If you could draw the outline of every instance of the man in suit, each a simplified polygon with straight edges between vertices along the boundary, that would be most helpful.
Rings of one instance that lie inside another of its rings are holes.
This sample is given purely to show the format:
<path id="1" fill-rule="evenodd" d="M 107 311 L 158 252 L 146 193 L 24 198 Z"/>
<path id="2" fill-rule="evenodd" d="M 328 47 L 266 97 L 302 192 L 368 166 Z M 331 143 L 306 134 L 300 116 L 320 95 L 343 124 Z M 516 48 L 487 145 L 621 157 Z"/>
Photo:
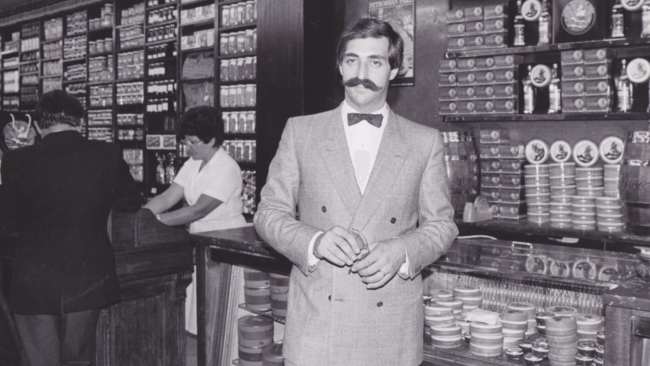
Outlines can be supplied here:
<path id="1" fill-rule="evenodd" d="M 409 121 L 391 111 L 385 101 L 390 80 L 396 76 L 401 62 L 402 40 L 386 22 L 373 19 L 362 19 L 347 27 L 340 38 L 337 52 L 338 64 L 345 88 L 345 100 L 339 108 L 320 114 L 290 119 L 285 127 L 277 153 L 270 166 L 268 177 L 255 218 L 255 226 L 260 236 L 293 263 L 283 353 L 286 365 L 313 366 L 345 365 L 402 366 L 418 365 L 422 362 L 423 338 L 423 287 L 420 271 L 444 254 L 457 234 L 450 200 L 441 139 L 438 131 Z M 364 257 L 363 245 L 369 243 L 369 254 Z M 295 219 L 297 205 L 301 221 Z"/>
<path id="2" fill-rule="evenodd" d="M 6 152 L 2 158 L 1 173 L 3 190 L 0 205 L 0 237 L 17 230 L 18 240 L 11 290 L 10 308 L 13 313 L 29 366 L 54 365 L 91 365 L 94 360 L 95 333 L 100 309 L 119 301 L 120 295 L 116 274 L 114 254 L 108 237 L 107 222 L 111 208 L 122 211 L 135 212 L 140 208 L 143 201 L 118 146 L 103 142 L 86 140 L 78 131 L 84 111 L 79 101 L 60 89 L 44 94 L 36 109 L 37 124 L 43 140 L 38 144 Z"/>

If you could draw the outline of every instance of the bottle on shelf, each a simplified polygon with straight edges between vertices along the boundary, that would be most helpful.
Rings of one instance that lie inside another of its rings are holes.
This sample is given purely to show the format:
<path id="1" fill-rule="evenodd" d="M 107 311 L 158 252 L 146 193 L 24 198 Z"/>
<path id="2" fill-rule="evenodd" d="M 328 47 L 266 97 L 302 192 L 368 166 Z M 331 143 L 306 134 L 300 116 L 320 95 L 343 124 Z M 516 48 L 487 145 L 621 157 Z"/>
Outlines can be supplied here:
<path id="1" fill-rule="evenodd" d="M 525 46 L 525 28 L 524 19 L 522 13 L 522 0 L 517 0 L 517 14 L 514 21 L 514 46 Z"/>
<path id="2" fill-rule="evenodd" d="M 624 19 L 623 8 L 619 0 L 617 0 L 615 4 L 612 9 L 611 30 L 611 38 L 625 38 L 624 31 Z"/>
<path id="3" fill-rule="evenodd" d="M 543 0 L 542 13 L 540 17 L 538 22 L 539 26 L 539 36 L 538 45 L 545 45 L 551 43 L 552 33 L 552 22 L 551 15 L 549 9 L 549 0 Z"/>
<path id="4" fill-rule="evenodd" d="M 169 185 L 171 185 L 176 175 L 176 171 L 175 169 L 174 162 L 176 157 L 175 154 L 171 152 L 167 154 L 168 164 L 166 168 L 165 169 L 165 183 Z"/>
<path id="5" fill-rule="evenodd" d="M 642 7 L 642 31 L 641 38 L 649 38 L 650 36 L 650 5 L 644 4 Z"/>
<path id="6" fill-rule="evenodd" d="M 632 85 L 627 75 L 626 70 L 626 61 L 624 58 L 621 62 L 621 67 L 619 76 L 616 82 L 616 88 L 618 100 L 617 107 L 617 112 L 629 112 L 631 109 L 633 101 L 632 89 Z"/>
<path id="7" fill-rule="evenodd" d="M 156 158 L 159 163 L 156 167 L 156 183 L 161 184 L 166 184 L 166 172 L 164 164 L 165 160 L 165 157 L 163 153 L 158 153 L 157 151 L 156 156 Z"/>
<path id="8" fill-rule="evenodd" d="M 527 79 L 523 82 L 524 86 L 523 85 L 524 99 L 524 114 L 533 114 L 535 107 L 535 89 L 532 83 L 531 76 L 532 67 L 530 64 L 528 67 L 528 74 Z"/>
<path id="9" fill-rule="evenodd" d="M 552 80 L 549 86 L 549 106 L 548 113 L 551 114 L 561 113 L 562 108 L 561 103 L 561 93 L 560 80 L 558 77 L 558 73 L 557 69 L 558 67 L 557 63 L 554 62 L 552 72 Z"/>

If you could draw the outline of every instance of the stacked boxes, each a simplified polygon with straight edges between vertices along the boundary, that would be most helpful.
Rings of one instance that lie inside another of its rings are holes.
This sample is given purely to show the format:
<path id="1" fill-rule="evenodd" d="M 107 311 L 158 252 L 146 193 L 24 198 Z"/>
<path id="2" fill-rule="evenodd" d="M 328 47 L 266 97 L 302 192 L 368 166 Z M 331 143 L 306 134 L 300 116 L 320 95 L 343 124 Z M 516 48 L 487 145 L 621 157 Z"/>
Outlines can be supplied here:
<path id="1" fill-rule="evenodd" d="M 546 164 L 533 164 L 525 166 L 524 180 L 525 184 L 525 192 L 527 205 L 528 221 L 540 224 L 545 223 L 550 221 L 550 177 L 549 166 Z"/>
<path id="2" fill-rule="evenodd" d="M 493 216 L 506 219 L 526 219 L 526 206 L 523 200 L 523 184 L 522 177 L 524 160 L 523 155 L 523 146 L 510 142 L 507 130 L 481 130 L 479 145 L 481 164 L 481 194 L 488 196 L 488 200 L 492 209 Z"/>
<path id="3" fill-rule="evenodd" d="M 604 330 L 604 320 L 601 316 L 595 315 L 582 315 L 576 318 L 578 336 L 580 341 L 593 341 L 593 345 L 592 350 L 595 352 L 597 336 L 597 333 Z M 580 347 L 580 343 L 578 346 Z"/>
<path id="4" fill-rule="evenodd" d="M 599 231 L 610 232 L 618 232 L 623 231 L 625 224 L 623 216 L 623 204 L 620 198 L 612 197 L 596 197 L 595 201 L 596 203 L 596 218 L 598 229 Z"/>
<path id="5" fill-rule="evenodd" d="M 577 352 L 578 339 L 577 326 L 575 318 L 570 316 L 557 316 L 546 320 L 546 337 L 550 351 L 548 355 L 549 363 L 552 366 L 575 365 Z"/>
<path id="6" fill-rule="evenodd" d="M 595 197 L 581 196 L 572 196 L 571 210 L 572 212 L 571 217 L 572 227 L 583 231 L 596 229 L 596 218 Z"/>
<path id="7" fill-rule="evenodd" d="M 453 291 L 454 298 L 462 301 L 462 307 L 464 311 L 470 311 L 478 308 L 482 305 L 482 301 L 480 289 L 476 288 L 454 288 Z"/>
<path id="8" fill-rule="evenodd" d="M 612 77 L 611 60 L 613 56 L 612 50 L 606 49 L 596 49 L 594 50 L 581 50 L 565 51 L 561 52 L 562 75 L 562 103 L 564 111 L 568 113 L 583 112 L 610 112 L 612 103 L 611 89 Z"/>
<path id="9" fill-rule="evenodd" d="M 502 326 L 501 324 L 491 325 L 475 322 L 477 323 L 470 323 L 470 334 L 471 332 L 470 351 L 475 355 L 487 357 L 495 357 L 500 356 L 503 352 L 503 348 L 504 336 Z"/>
<path id="10" fill-rule="evenodd" d="M 518 90 L 517 85 L 517 69 L 522 60 L 520 56 L 510 55 L 500 55 L 491 57 L 460 59 L 448 59 L 440 61 L 440 91 L 439 95 L 440 105 L 440 114 L 446 115 L 453 114 L 512 114 L 517 113 Z"/>
<path id="11" fill-rule="evenodd" d="M 506 309 L 508 311 L 519 311 L 523 312 L 527 314 L 527 326 L 524 335 L 527 337 L 531 335 L 535 334 L 537 321 L 536 320 L 536 308 L 533 304 L 524 302 L 516 302 L 507 304 Z"/>
<path id="12" fill-rule="evenodd" d="M 451 51 L 476 49 L 487 48 L 496 48 L 507 47 L 507 4 L 502 4 L 498 5 L 473 7 L 451 11 L 446 16 L 447 23 L 448 43 L 448 50 Z"/>

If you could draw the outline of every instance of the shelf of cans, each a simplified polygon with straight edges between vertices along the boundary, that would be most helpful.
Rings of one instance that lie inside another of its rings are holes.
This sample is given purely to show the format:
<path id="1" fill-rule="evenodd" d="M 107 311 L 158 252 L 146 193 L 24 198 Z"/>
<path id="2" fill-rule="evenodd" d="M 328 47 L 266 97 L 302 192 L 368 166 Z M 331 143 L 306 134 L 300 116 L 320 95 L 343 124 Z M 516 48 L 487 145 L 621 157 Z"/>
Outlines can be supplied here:
<path id="1" fill-rule="evenodd" d="M 145 42 L 144 27 L 141 23 L 130 27 L 118 29 L 119 39 L 119 49 L 127 49 L 136 47 L 143 46 Z"/>
<path id="2" fill-rule="evenodd" d="M 94 85 L 89 87 L 90 93 L 90 107 L 111 107 L 113 104 L 113 98 L 112 96 L 113 92 L 113 88 L 112 84 L 106 84 L 102 85 Z"/>
<path id="3" fill-rule="evenodd" d="M 171 4 L 176 4 L 177 1 L 175 0 L 147 0 L 146 4 L 148 8 L 155 7 L 160 5 Z"/>
<path id="4" fill-rule="evenodd" d="M 214 46 L 214 42 L 215 34 L 214 29 L 194 30 L 193 34 L 187 35 L 183 35 L 181 38 L 181 50 L 189 50 L 199 48 L 211 47 Z"/>
<path id="5" fill-rule="evenodd" d="M 87 32 L 87 10 L 83 10 L 78 12 L 73 13 L 66 16 L 66 35 L 74 35 L 83 33 Z"/>
<path id="6" fill-rule="evenodd" d="M 144 24 L 145 16 L 145 7 L 143 2 L 128 8 L 121 11 L 121 18 L 120 25 Z"/>
<path id="7" fill-rule="evenodd" d="M 123 149 L 123 155 L 124 159 L 128 164 L 132 175 L 137 182 L 142 182 L 144 178 L 144 173 L 143 164 L 144 160 L 143 155 L 143 149 Z"/>
<path id="8" fill-rule="evenodd" d="M 147 60 L 154 60 L 162 58 L 171 57 L 176 57 L 177 55 L 178 47 L 176 42 L 172 43 L 165 44 L 152 46 L 147 47 Z"/>
<path id="9" fill-rule="evenodd" d="M 108 142 L 110 143 L 113 142 L 113 131 L 112 127 L 88 127 L 88 140 L 96 140 Z"/>
<path id="10" fill-rule="evenodd" d="M 149 63 L 147 67 L 147 77 L 159 77 L 169 75 L 175 75 L 175 69 L 176 71 L 175 65 L 169 64 L 165 62 L 157 62 L 153 63 Z"/>
<path id="11" fill-rule="evenodd" d="M 83 80 L 83 81 L 87 80 L 87 66 L 85 61 L 81 63 L 67 64 L 65 65 L 64 70 L 63 76 L 65 81 L 76 81 Z"/>
<path id="12" fill-rule="evenodd" d="M 257 51 L 257 29 L 248 29 L 243 31 L 222 33 L 220 35 L 220 46 L 219 51 L 221 56 L 234 55 L 255 52 Z"/>
<path id="13" fill-rule="evenodd" d="M 240 112 L 222 112 L 222 118 L 224 126 L 224 133 L 229 134 L 254 134 L 256 131 L 256 111 L 242 111 Z"/>
<path id="14" fill-rule="evenodd" d="M 146 43 L 152 43 L 167 40 L 173 40 L 177 38 L 178 30 L 177 26 L 174 24 L 170 24 L 166 25 L 147 29 L 146 38 Z"/>
<path id="15" fill-rule="evenodd" d="M 127 126 L 136 125 L 144 125 L 144 116 L 143 114 L 131 113 L 120 113 L 118 114 L 117 115 L 117 124 L 118 126 L 129 125 Z"/>
<path id="16" fill-rule="evenodd" d="M 507 47 L 508 39 L 508 24 L 507 3 L 503 3 L 489 6 L 479 6 L 460 9 L 448 12 L 446 17 L 448 41 L 448 50 L 452 51 L 487 48 L 496 48 Z"/>
<path id="17" fill-rule="evenodd" d="M 117 132 L 118 132 L 117 136 L 117 140 L 122 141 L 140 141 L 144 140 L 144 130 L 141 128 L 119 128 Z"/>
<path id="18" fill-rule="evenodd" d="M 93 55 L 113 52 L 114 45 L 114 41 L 112 37 L 108 37 L 104 39 L 99 39 L 92 41 L 88 41 L 88 51 L 89 55 Z"/>
<path id="19" fill-rule="evenodd" d="M 54 42 L 45 43 L 42 45 L 43 51 L 43 59 L 55 59 L 63 57 L 63 40 L 59 40 Z"/>
<path id="20" fill-rule="evenodd" d="M 224 85 L 220 86 L 220 107 L 225 108 L 231 108 L 254 107 L 256 106 L 256 84 L 239 84 L 237 85 Z"/>
<path id="21" fill-rule="evenodd" d="M 117 59 L 118 63 L 117 76 L 118 80 L 127 79 L 138 79 L 144 77 L 144 50 L 139 50 L 129 52 L 119 53 Z"/>
<path id="22" fill-rule="evenodd" d="M 159 8 L 152 10 L 147 13 L 147 25 L 154 25 L 160 23 L 171 21 L 177 19 L 178 13 L 175 5 Z"/>
<path id="23" fill-rule="evenodd" d="M 180 14 L 180 23 L 182 26 L 196 23 L 200 23 L 209 20 L 214 20 L 216 11 L 216 7 L 215 4 L 209 4 L 207 5 L 190 8 L 181 9 Z"/>
<path id="24" fill-rule="evenodd" d="M 62 76 L 63 72 L 63 65 L 61 60 L 59 58 L 59 60 L 43 62 L 42 64 L 43 70 L 43 76 L 47 77 L 58 76 Z"/>
<path id="25" fill-rule="evenodd" d="M 40 38 L 38 37 L 32 37 L 34 38 L 25 39 L 21 39 L 21 52 L 27 52 L 37 50 L 39 50 L 40 46 Z"/>
<path id="26" fill-rule="evenodd" d="M 17 96 L 3 96 L 2 101 L 2 108 L 5 110 L 18 110 L 19 104 L 19 97 Z"/>
<path id="27" fill-rule="evenodd" d="M 235 4 L 221 6 L 221 27 L 224 28 L 237 26 L 255 23 L 257 20 L 257 1 L 243 1 Z"/>
<path id="28" fill-rule="evenodd" d="M 144 104 L 144 82 L 132 82 L 130 83 L 121 83 L 117 84 L 116 89 L 116 95 L 117 105 L 123 105 Z"/>
<path id="29" fill-rule="evenodd" d="M 101 56 L 88 59 L 88 81 L 91 83 L 106 81 L 112 81 L 114 77 L 114 60 L 113 55 L 109 55 L 105 56 Z"/>
<path id="30" fill-rule="evenodd" d="M 13 70 L 9 71 L 4 71 L 2 80 L 3 84 L 3 93 L 16 93 L 20 90 L 19 83 L 19 70 Z"/>
<path id="31" fill-rule="evenodd" d="M 256 163 L 256 140 L 224 140 L 222 145 L 225 150 L 229 153 L 234 160 L 240 163 Z"/>
<path id="32" fill-rule="evenodd" d="M 177 150 L 177 143 L 175 135 L 171 135 L 147 134 L 146 137 L 146 146 L 147 150 Z"/>
<path id="33" fill-rule="evenodd" d="M 38 63 L 33 63 L 29 64 L 24 64 L 20 66 L 20 74 L 23 75 L 27 74 L 38 73 L 39 72 L 39 68 Z"/>
<path id="34" fill-rule="evenodd" d="M 64 45 L 63 49 L 64 59 L 75 59 L 85 57 L 87 53 L 87 35 L 83 35 L 66 38 L 64 40 Z"/>
<path id="35" fill-rule="evenodd" d="M 58 39 L 63 37 L 63 18 L 55 18 L 53 19 L 45 20 L 43 25 L 44 29 L 44 37 L 46 41 Z"/>
<path id="36" fill-rule="evenodd" d="M 59 76 L 55 78 L 43 78 L 42 81 L 42 90 L 43 94 L 53 90 L 58 90 L 62 89 L 62 82 Z"/>
<path id="37" fill-rule="evenodd" d="M 66 92 L 75 96 L 81 96 L 79 95 L 85 96 L 86 94 L 86 90 L 87 84 L 85 83 L 72 83 L 74 84 L 70 84 L 66 85 Z"/>
<path id="38" fill-rule="evenodd" d="M 219 77 L 221 82 L 230 82 L 252 80 L 256 80 L 257 58 L 255 55 L 254 57 L 236 58 L 220 61 L 220 75 Z"/>
<path id="39" fill-rule="evenodd" d="M 105 4 L 100 10 L 100 17 L 96 18 L 90 19 L 88 23 L 88 26 L 91 31 L 101 29 L 107 28 L 111 28 L 114 23 L 113 18 L 114 20 L 114 8 L 113 4 Z"/>
<path id="40" fill-rule="evenodd" d="M 94 110 L 88 111 L 88 126 L 108 126 L 112 125 L 112 118 L 113 114 L 111 109 L 107 109 L 105 110 Z"/>
<path id="41" fill-rule="evenodd" d="M 20 59 L 21 63 L 32 62 L 38 61 L 39 57 L 39 54 L 37 50 L 33 50 L 31 51 L 21 52 L 20 57 Z"/>
<path id="42" fill-rule="evenodd" d="M 19 57 L 8 57 L 4 59 L 3 60 L 3 68 L 8 68 L 15 67 L 19 65 Z"/>
<path id="43" fill-rule="evenodd" d="M 177 102 L 174 97 L 173 99 L 169 97 L 158 98 L 154 98 L 148 97 L 146 103 L 146 112 L 151 113 L 156 113 L 175 112 L 177 109 Z"/>

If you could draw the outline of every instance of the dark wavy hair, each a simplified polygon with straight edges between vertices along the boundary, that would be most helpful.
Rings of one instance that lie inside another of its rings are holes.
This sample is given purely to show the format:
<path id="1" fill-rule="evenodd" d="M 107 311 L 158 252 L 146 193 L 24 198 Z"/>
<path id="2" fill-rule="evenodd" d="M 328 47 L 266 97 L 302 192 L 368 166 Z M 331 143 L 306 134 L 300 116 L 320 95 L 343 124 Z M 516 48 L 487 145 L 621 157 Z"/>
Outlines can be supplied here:
<path id="1" fill-rule="evenodd" d="M 371 18 L 362 18 L 346 27 L 340 37 L 337 48 L 337 66 L 340 66 L 348 44 L 351 40 L 369 38 L 379 38 L 386 37 L 389 42 L 389 62 L 391 69 L 399 69 L 402 63 L 404 45 L 402 39 L 397 32 L 395 32 L 388 22 Z"/>
<path id="2" fill-rule="evenodd" d="M 44 94 L 39 101 L 35 109 L 35 113 L 38 125 L 42 130 L 58 124 L 67 124 L 76 127 L 80 126 L 84 113 L 84 108 L 77 99 L 66 92 L 61 90 L 54 90 Z"/>
<path id="3" fill-rule="evenodd" d="M 207 143 L 214 138 L 216 143 L 212 146 L 219 146 L 223 143 L 224 137 L 223 126 L 223 122 L 219 113 L 215 108 L 207 106 L 203 106 L 190 109 L 183 116 L 177 134 L 177 140 L 183 140 L 188 135 L 195 136 L 205 143 Z"/>

